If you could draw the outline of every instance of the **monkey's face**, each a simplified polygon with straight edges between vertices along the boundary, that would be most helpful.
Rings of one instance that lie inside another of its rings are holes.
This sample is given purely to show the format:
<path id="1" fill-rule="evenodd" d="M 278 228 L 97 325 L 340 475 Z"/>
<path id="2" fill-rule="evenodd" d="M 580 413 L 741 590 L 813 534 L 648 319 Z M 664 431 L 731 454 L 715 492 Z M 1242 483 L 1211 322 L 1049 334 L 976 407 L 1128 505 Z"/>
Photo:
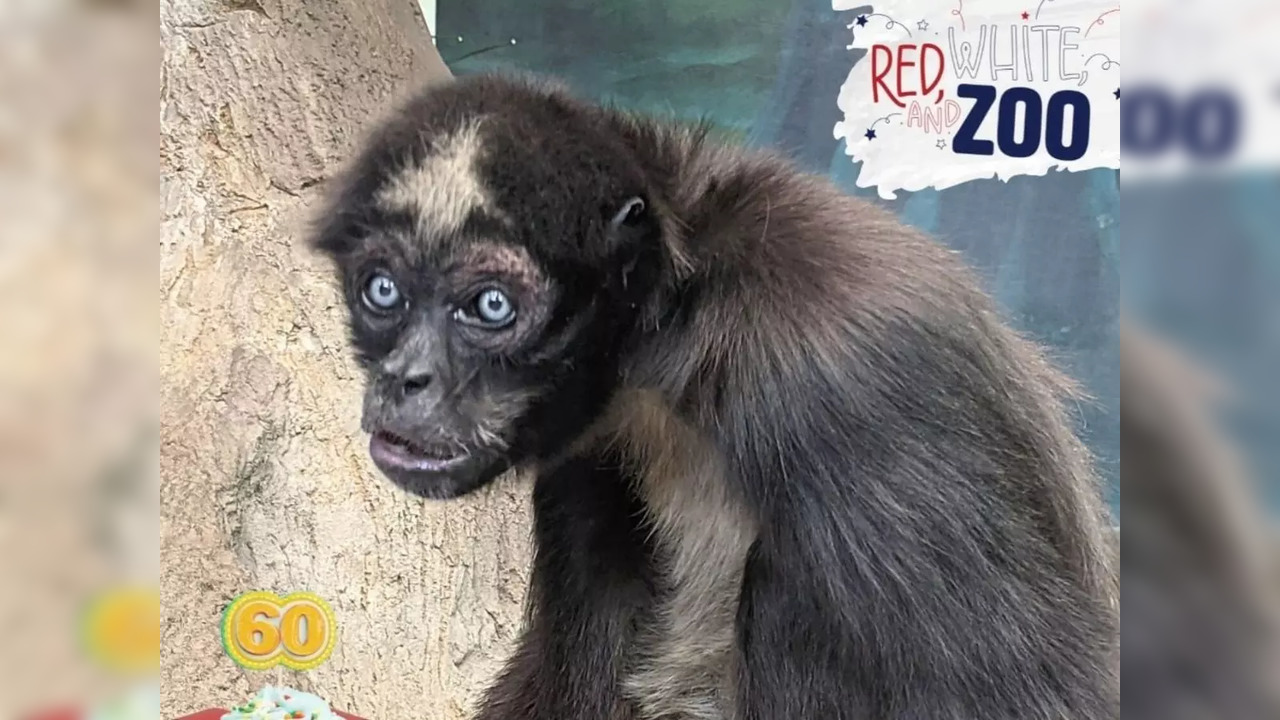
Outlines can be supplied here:
<path id="1" fill-rule="evenodd" d="M 354 341 L 367 370 L 362 426 L 370 435 L 369 453 L 379 470 L 408 490 L 430 497 L 453 497 L 482 485 L 506 468 L 524 443 L 519 423 L 544 396 L 552 380 L 539 363 L 541 340 L 557 303 L 559 291 L 523 248 L 495 242 L 480 242 L 442 251 L 427 262 L 414 263 L 392 253 L 375 253 L 350 273 L 348 291 Z M 387 250 L 401 244 L 390 241 Z"/>
<path id="2" fill-rule="evenodd" d="M 466 107 L 474 88 L 462 82 L 409 108 L 375 138 L 342 181 L 314 243 L 336 260 L 342 278 L 355 351 L 367 373 L 362 426 L 370 435 L 369 453 L 379 469 L 404 489 L 432 498 L 454 497 L 479 488 L 513 465 L 557 455 L 590 424 L 607 402 L 617 382 L 616 352 L 653 275 L 656 225 L 630 158 L 587 117 L 562 117 L 546 128 L 528 120 L 538 100 L 526 96 L 517 116 L 489 109 L 473 118 Z"/>

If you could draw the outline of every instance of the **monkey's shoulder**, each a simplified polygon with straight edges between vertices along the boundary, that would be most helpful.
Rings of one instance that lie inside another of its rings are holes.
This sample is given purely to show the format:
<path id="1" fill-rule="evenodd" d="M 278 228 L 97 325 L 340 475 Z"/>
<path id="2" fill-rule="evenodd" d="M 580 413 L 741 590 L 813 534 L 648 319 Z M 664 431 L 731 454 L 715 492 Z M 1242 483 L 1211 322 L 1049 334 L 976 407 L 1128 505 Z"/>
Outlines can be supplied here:
<path id="1" fill-rule="evenodd" d="M 904 295 L 945 297 L 949 301 L 982 294 L 975 277 L 957 254 L 919 230 L 900 221 L 884 207 L 848 194 L 827 178 L 804 172 L 777 154 L 710 143 L 695 150 L 682 170 L 675 203 L 685 231 L 683 240 L 704 281 L 754 295 L 759 302 L 774 296 L 804 300 L 804 290 L 815 290 L 827 300 L 846 292 L 861 292 L 863 300 Z"/>

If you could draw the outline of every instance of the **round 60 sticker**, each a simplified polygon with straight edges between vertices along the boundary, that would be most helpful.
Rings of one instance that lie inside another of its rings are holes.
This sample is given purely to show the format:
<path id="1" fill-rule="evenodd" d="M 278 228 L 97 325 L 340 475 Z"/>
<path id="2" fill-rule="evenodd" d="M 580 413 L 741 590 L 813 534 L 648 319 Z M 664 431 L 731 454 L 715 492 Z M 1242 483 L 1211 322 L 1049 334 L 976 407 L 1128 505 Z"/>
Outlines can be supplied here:
<path id="1" fill-rule="evenodd" d="M 270 592 L 254 591 L 239 596 L 228 606 L 223 616 L 221 633 L 225 650 L 236 663 L 250 670 L 267 670 L 279 664 L 294 670 L 310 670 L 321 664 L 329 657 L 336 643 L 338 627 L 333 612 L 327 603 L 313 593 L 301 592 L 290 594 L 282 598 Z"/>

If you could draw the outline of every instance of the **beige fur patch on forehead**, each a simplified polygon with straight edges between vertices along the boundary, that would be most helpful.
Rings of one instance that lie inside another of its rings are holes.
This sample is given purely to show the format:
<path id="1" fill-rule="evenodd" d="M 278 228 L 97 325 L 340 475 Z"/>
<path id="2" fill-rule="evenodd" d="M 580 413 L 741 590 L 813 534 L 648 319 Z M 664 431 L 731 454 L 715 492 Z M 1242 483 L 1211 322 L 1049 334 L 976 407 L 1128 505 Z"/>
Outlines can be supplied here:
<path id="1" fill-rule="evenodd" d="M 479 120 L 468 123 L 453 133 L 432 143 L 431 151 L 420 163 L 412 164 L 390 180 L 375 196 L 379 207 L 389 212 L 409 212 L 417 215 L 419 231 L 423 237 L 442 237 L 459 230 L 472 210 L 485 209 L 493 213 L 493 203 L 478 174 L 478 157 L 483 148 Z"/>

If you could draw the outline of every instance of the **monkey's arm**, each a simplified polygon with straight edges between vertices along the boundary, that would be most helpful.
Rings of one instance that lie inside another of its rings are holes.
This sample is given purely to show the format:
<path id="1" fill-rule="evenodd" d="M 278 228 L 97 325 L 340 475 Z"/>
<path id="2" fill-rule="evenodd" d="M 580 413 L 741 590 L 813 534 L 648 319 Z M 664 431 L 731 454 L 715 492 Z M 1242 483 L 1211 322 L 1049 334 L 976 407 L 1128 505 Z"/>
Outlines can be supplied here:
<path id="1" fill-rule="evenodd" d="M 632 720 L 633 714 L 618 692 L 621 658 L 637 615 L 652 598 L 644 531 L 637 525 L 641 510 L 616 466 L 602 458 L 587 457 L 570 460 L 550 474 L 539 478 L 534 490 L 536 555 L 530 588 L 530 616 L 519 647 L 501 677 L 486 695 L 478 720 Z"/>

